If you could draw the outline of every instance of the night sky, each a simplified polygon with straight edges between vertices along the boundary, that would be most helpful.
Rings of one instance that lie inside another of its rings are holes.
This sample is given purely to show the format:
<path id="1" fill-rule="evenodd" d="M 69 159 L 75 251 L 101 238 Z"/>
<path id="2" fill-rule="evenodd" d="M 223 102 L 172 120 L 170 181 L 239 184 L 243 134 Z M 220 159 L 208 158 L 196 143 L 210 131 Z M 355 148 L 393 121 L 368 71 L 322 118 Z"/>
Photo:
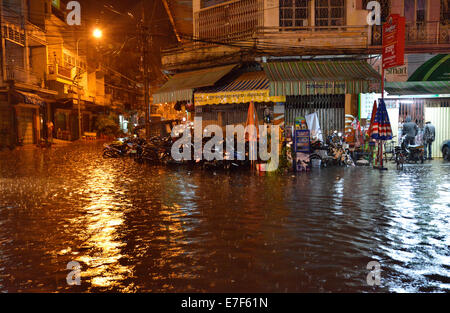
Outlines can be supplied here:
<path id="1" fill-rule="evenodd" d="M 102 44 L 102 54 L 108 57 L 108 63 L 116 69 L 134 77 L 139 79 L 140 72 L 139 69 L 140 60 L 139 31 L 137 26 L 142 16 L 142 0 L 136 0 L 127 1 L 121 0 L 102 0 L 96 1 L 80 0 L 82 8 L 82 17 L 88 29 L 98 26 L 103 30 L 104 36 Z M 148 27 L 150 33 L 155 34 L 151 43 L 149 43 L 150 55 L 150 65 L 151 79 L 154 83 L 159 84 L 162 78 L 160 70 L 160 51 L 176 44 L 176 40 L 170 22 L 163 5 L 160 0 L 144 0 L 146 18 Z M 128 16 L 129 11 L 135 18 Z M 114 13 L 113 10 L 118 12 L 122 14 Z"/>

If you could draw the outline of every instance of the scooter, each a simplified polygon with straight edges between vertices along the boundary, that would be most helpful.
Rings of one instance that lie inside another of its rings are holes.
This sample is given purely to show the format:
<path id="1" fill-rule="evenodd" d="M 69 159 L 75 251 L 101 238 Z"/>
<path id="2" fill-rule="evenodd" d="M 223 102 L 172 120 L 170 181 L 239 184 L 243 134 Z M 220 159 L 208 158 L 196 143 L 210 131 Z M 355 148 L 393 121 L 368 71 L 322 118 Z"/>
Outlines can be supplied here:
<path id="1" fill-rule="evenodd" d="M 406 143 L 406 135 L 401 138 L 401 145 L 400 147 L 404 156 L 406 161 L 408 162 L 412 162 L 416 163 L 420 161 L 420 163 L 424 163 L 424 146 L 422 145 L 410 145 Z"/>
<path id="2" fill-rule="evenodd" d="M 138 152 L 135 148 L 136 142 L 135 143 L 133 139 L 124 138 L 126 139 L 120 139 L 109 144 L 105 144 L 104 146 L 103 155 L 104 158 L 116 158 L 130 155 L 134 155 Z"/>

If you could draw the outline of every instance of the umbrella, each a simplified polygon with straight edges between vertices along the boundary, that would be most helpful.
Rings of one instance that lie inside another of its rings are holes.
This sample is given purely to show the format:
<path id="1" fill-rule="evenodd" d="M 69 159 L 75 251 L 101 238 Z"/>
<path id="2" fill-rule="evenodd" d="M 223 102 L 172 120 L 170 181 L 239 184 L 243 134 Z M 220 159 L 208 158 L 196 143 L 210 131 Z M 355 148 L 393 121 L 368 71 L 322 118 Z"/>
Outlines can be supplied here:
<path id="1" fill-rule="evenodd" d="M 252 125 L 255 127 L 250 127 L 248 134 L 249 148 L 249 157 L 253 165 L 253 160 L 257 159 L 256 158 L 256 145 L 258 133 L 258 122 L 257 111 L 256 111 L 252 100 L 249 105 L 249 106 L 246 123 L 246 127 L 250 125 Z M 256 131 L 255 133 L 255 129 L 256 127 Z"/>
<path id="2" fill-rule="evenodd" d="M 376 112 L 371 131 L 371 138 L 378 140 L 379 144 L 378 155 L 378 160 L 380 165 L 380 169 L 384 169 L 383 166 L 383 160 L 382 155 L 383 157 L 382 147 L 383 149 L 382 142 L 384 140 L 388 140 L 392 139 L 392 131 L 390 123 L 389 118 L 385 104 L 384 99 L 379 99 L 379 105 Z"/>
<path id="3" fill-rule="evenodd" d="M 374 120 L 376 115 L 377 109 L 377 104 L 375 100 L 374 102 L 371 118 L 369 128 L 367 133 L 369 136 L 370 137 L 372 135 L 373 129 Z"/>
<path id="4" fill-rule="evenodd" d="M 379 105 L 377 109 L 373 123 L 371 126 L 371 135 L 370 133 L 371 138 L 378 140 L 388 140 L 392 139 L 392 131 L 387 110 L 383 99 L 379 99 Z"/>

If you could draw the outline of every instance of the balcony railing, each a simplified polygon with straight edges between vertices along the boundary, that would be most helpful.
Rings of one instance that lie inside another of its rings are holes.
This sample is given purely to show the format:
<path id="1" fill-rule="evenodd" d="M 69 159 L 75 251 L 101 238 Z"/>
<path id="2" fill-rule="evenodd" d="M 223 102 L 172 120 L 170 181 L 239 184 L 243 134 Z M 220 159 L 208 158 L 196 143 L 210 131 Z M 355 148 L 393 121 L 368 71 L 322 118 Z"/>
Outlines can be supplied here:
<path id="1" fill-rule="evenodd" d="M 233 38 L 248 34 L 253 28 L 264 25 L 264 2 L 261 0 L 242 0 L 238 1 L 228 2 L 201 10 L 195 13 L 196 36 L 200 38 L 218 38 L 226 36 L 227 37 Z"/>
<path id="2" fill-rule="evenodd" d="M 39 79 L 37 74 L 33 72 L 20 67 L 11 65 L 7 65 L 6 68 L 6 72 L 7 80 L 19 82 L 33 85 L 40 86 L 42 82 L 42 79 Z"/>
<path id="3" fill-rule="evenodd" d="M 58 64 L 49 64 L 48 66 L 49 74 L 52 75 L 57 75 L 62 76 L 65 78 L 72 79 L 72 69 L 70 68 L 64 67 Z"/>
<path id="4" fill-rule="evenodd" d="M 45 30 L 38 26 L 31 23 L 32 22 L 27 22 L 26 26 L 27 32 L 27 36 L 28 34 L 29 38 L 43 45 L 45 45 L 47 42 L 46 38 L 46 34 Z"/>
<path id="5" fill-rule="evenodd" d="M 425 44 L 437 45 L 444 44 L 450 44 L 450 24 L 445 24 L 437 21 L 435 22 L 409 23 L 405 24 L 405 42 L 406 46 L 411 46 Z M 370 36 L 372 46 L 377 46 L 382 44 L 382 30 L 381 26 L 374 25 L 372 28 L 372 32 Z"/>

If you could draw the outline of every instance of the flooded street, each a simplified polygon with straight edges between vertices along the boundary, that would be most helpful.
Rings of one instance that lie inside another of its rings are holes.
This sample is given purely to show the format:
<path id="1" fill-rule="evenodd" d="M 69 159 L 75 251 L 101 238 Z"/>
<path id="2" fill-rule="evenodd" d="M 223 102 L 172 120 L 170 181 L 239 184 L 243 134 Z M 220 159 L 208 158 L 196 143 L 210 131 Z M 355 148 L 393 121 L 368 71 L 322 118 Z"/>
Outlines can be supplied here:
<path id="1" fill-rule="evenodd" d="M 247 173 L 215 173 L 206 171 L 168 168 L 139 164 L 129 159 L 103 159 L 101 144 L 75 144 L 47 150 L 0 151 L 0 292 L 89 292 L 106 291 L 129 292 L 414 292 L 450 292 L 450 164 L 437 160 L 421 165 L 410 165 L 400 172 L 393 168 L 382 173 L 367 167 L 323 169 L 295 175 L 263 176 Z M 66 283 L 67 265 L 72 260 L 81 264 L 81 286 L 70 286 Z M 369 270 L 365 267 L 373 259 L 381 264 L 381 286 L 369 286 L 366 280 Z"/>

